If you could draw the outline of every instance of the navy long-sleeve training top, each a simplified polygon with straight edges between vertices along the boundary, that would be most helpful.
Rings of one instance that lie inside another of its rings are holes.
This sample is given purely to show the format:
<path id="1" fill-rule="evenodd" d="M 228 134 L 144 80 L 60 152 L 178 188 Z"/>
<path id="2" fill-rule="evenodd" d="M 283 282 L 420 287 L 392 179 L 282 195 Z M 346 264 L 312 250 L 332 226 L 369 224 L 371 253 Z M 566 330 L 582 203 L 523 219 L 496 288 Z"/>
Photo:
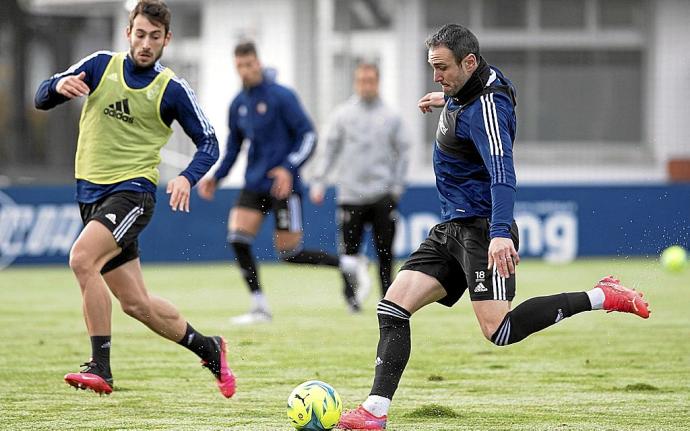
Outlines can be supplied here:
<path id="1" fill-rule="evenodd" d="M 446 106 L 441 114 L 433 158 L 437 189 L 441 204 L 443 220 L 474 217 L 488 217 L 491 223 L 490 236 L 510 238 L 510 228 L 512 223 L 516 192 L 516 178 L 513 159 L 513 147 L 516 131 L 516 118 L 513 101 L 509 95 L 501 91 L 488 92 L 462 106 L 455 98 L 447 98 Z M 486 87 L 499 86 L 512 89 L 513 85 L 497 68 L 488 69 Z M 437 138 L 446 134 L 451 126 L 454 133 L 456 149 L 445 150 Z"/>
<path id="2" fill-rule="evenodd" d="M 193 91 L 185 80 L 174 75 L 165 89 L 160 107 L 161 118 L 166 125 L 170 126 L 174 120 L 178 121 L 187 135 L 192 139 L 197 149 L 190 163 L 180 174 L 189 180 L 193 187 L 218 159 L 219 151 L 217 139 L 213 128 L 199 106 Z M 57 82 L 65 76 L 85 73 L 84 83 L 92 90 L 97 87 L 114 52 L 106 51 L 98 51 L 82 59 L 63 72 L 54 75 L 40 84 L 35 96 L 35 105 L 37 109 L 48 110 L 69 100 L 56 91 Z M 126 190 L 155 193 L 156 185 L 144 178 L 134 178 L 115 184 L 97 184 L 84 180 L 77 180 L 77 201 L 85 203 L 91 203 L 117 191 Z M 128 54 L 124 63 L 124 76 L 126 84 L 131 88 L 138 89 L 148 86 L 165 67 L 158 62 L 148 68 L 138 68 Z"/>
<path id="3" fill-rule="evenodd" d="M 247 168 L 245 174 L 245 189 L 260 193 L 269 193 L 273 182 L 267 175 L 270 170 L 278 166 L 283 166 L 293 174 L 293 189 L 299 193 L 302 188 L 299 169 L 313 153 L 316 143 L 316 136 L 312 124 L 294 92 L 283 86 L 276 83 L 265 74 L 260 85 L 244 89 L 235 97 L 230 106 L 228 120 L 230 131 L 227 141 L 227 151 L 215 175 L 216 180 L 224 178 L 234 164 L 244 141 L 249 143 Z"/>

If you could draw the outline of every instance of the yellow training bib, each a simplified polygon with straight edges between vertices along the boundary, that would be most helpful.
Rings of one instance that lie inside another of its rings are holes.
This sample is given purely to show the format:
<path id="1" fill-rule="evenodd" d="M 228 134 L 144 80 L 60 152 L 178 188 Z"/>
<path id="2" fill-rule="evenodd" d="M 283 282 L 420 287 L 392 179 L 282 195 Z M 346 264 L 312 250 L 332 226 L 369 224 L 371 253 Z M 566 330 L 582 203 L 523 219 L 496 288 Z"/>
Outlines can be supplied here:
<path id="1" fill-rule="evenodd" d="M 174 74 L 170 69 L 166 68 L 146 87 L 138 90 L 128 87 L 124 79 L 124 64 L 126 52 L 113 55 L 97 87 L 89 95 L 82 109 L 78 142 L 75 164 L 75 177 L 99 184 L 113 184 L 132 178 L 143 177 L 157 184 L 159 179 L 160 150 L 168 141 L 172 131 L 160 118 L 160 105 L 166 87 Z"/>

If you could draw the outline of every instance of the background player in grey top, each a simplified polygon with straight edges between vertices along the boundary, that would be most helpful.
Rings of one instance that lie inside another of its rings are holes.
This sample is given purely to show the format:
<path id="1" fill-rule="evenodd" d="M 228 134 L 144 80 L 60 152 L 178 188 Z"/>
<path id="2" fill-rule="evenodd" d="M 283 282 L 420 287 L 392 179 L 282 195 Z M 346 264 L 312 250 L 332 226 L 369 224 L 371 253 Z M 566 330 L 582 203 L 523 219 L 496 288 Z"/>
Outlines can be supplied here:
<path id="1" fill-rule="evenodd" d="M 409 144 L 398 115 L 385 105 L 379 96 L 379 70 L 375 64 L 362 62 L 356 68 L 354 74 L 354 95 L 336 109 L 328 128 L 323 156 L 316 169 L 314 181 L 309 195 L 315 204 L 323 203 L 325 186 L 329 172 L 336 172 L 336 179 L 340 240 L 341 265 L 349 265 L 354 272 L 365 225 L 370 224 L 373 230 L 373 238 L 378 256 L 382 295 L 384 295 L 391 282 L 392 250 L 397 212 L 397 204 L 404 190 Z M 360 300 L 366 292 L 360 287 L 357 293 Z"/>

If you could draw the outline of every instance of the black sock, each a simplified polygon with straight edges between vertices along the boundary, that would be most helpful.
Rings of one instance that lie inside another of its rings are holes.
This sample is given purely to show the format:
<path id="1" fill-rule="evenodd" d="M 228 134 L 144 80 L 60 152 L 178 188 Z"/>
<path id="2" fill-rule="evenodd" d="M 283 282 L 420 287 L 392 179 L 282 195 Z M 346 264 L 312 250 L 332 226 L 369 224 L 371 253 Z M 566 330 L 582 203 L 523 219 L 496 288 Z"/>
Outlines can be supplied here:
<path id="1" fill-rule="evenodd" d="M 320 265 L 338 267 L 339 265 L 339 260 L 337 256 L 322 251 L 310 250 L 305 250 L 303 249 L 297 252 L 281 252 L 281 259 L 290 263 Z"/>
<path id="2" fill-rule="evenodd" d="M 554 324 L 565 318 L 578 313 L 591 310 L 591 306 L 588 295 L 584 292 L 564 293 L 549 296 L 532 298 L 523 302 L 507 314 L 501 324 L 493 335 L 491 341 L 495 344 L 501 346 L 518 342 L 530 335 Z"/>
<path id="3" fill-rule="evenodd" d="M 355 295 L 355 291 L 353 277 L 343 272 L 341 272 L 344 282 L 343 294 L 347 302 L 356 309 L 359 309 L 359 305 L 357 302 Z"/>
<path id="4" fill-rule="evenodd" d="M 92 351 L 92 361 L 98 364 L 104 372 L 110 373 L 110 360 L 111 340 L 111 336 L 90 336 Z"/>
<path id="5" fill-rule="evenodd" d="M 390 286 L 391 282 L 392 266 L 392 261 L 389 257 L 388 259 L 381 259 L 379 265 L 379 271 L 381 286 L 382 297 L 385 297 L 387 291 Z"/>
<path id="6" fill-rule="evenodd" d="M 256 292 L 261 290 L 259 283 L 255 260 L 251 250 L 251 245 L 245 242 L 231 241 L 230 244 L 233 248 L 243 276 L 244 277 L 251 292 Z"/>
<path id="7" fill-rule="evenodd" d="M 408 311 L 393 302 L 384 299 L 379 302 L 377 309 L 377 316 L 379 321 L 380 335 L 377 351 L 375 378 L 370 395 L 376 395 L 392 399 L 409 358 L 411 349 L 411 343 L 409 319 L 411 315 Z"/>
<path id="8" fill-rule="evenodd" d="M 191 351 L 204 360 L 209 360 L 214 356 L 216 347 L 212 337 L 207 337 L 198 332 L 188 323 L 187 323 L 185 335 L 183 337 L 178 343 Z"/>

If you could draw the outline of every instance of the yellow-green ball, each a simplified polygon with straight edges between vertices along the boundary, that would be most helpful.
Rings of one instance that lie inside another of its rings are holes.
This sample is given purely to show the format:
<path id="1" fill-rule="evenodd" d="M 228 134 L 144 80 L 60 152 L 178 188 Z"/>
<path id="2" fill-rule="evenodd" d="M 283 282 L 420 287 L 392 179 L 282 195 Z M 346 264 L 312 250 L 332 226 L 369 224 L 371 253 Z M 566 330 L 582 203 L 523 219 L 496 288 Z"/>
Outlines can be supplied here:
<path id="1" fill-rule="evenodd" d="M 303 431 L 325 431 L 333 429 L 338 423 L 342 412 L 342 402 L 340 396 L 333 387 L 321 381 L 312 380 L 303 383 L 295 388 L 289 396 L 287 406 L 287 415 L 290 420 L 292 425 L 298 430 Z"/>
<path id="2" fill-rule="evenodd" d="M 660 260 L 663 267 L 667 270 L 673 272 L 680 272 L 687 266 L 688 262 L 688 258 L 686 250 L 683 247 L 675 245 L 667 248 L 662 252 Z"/>

